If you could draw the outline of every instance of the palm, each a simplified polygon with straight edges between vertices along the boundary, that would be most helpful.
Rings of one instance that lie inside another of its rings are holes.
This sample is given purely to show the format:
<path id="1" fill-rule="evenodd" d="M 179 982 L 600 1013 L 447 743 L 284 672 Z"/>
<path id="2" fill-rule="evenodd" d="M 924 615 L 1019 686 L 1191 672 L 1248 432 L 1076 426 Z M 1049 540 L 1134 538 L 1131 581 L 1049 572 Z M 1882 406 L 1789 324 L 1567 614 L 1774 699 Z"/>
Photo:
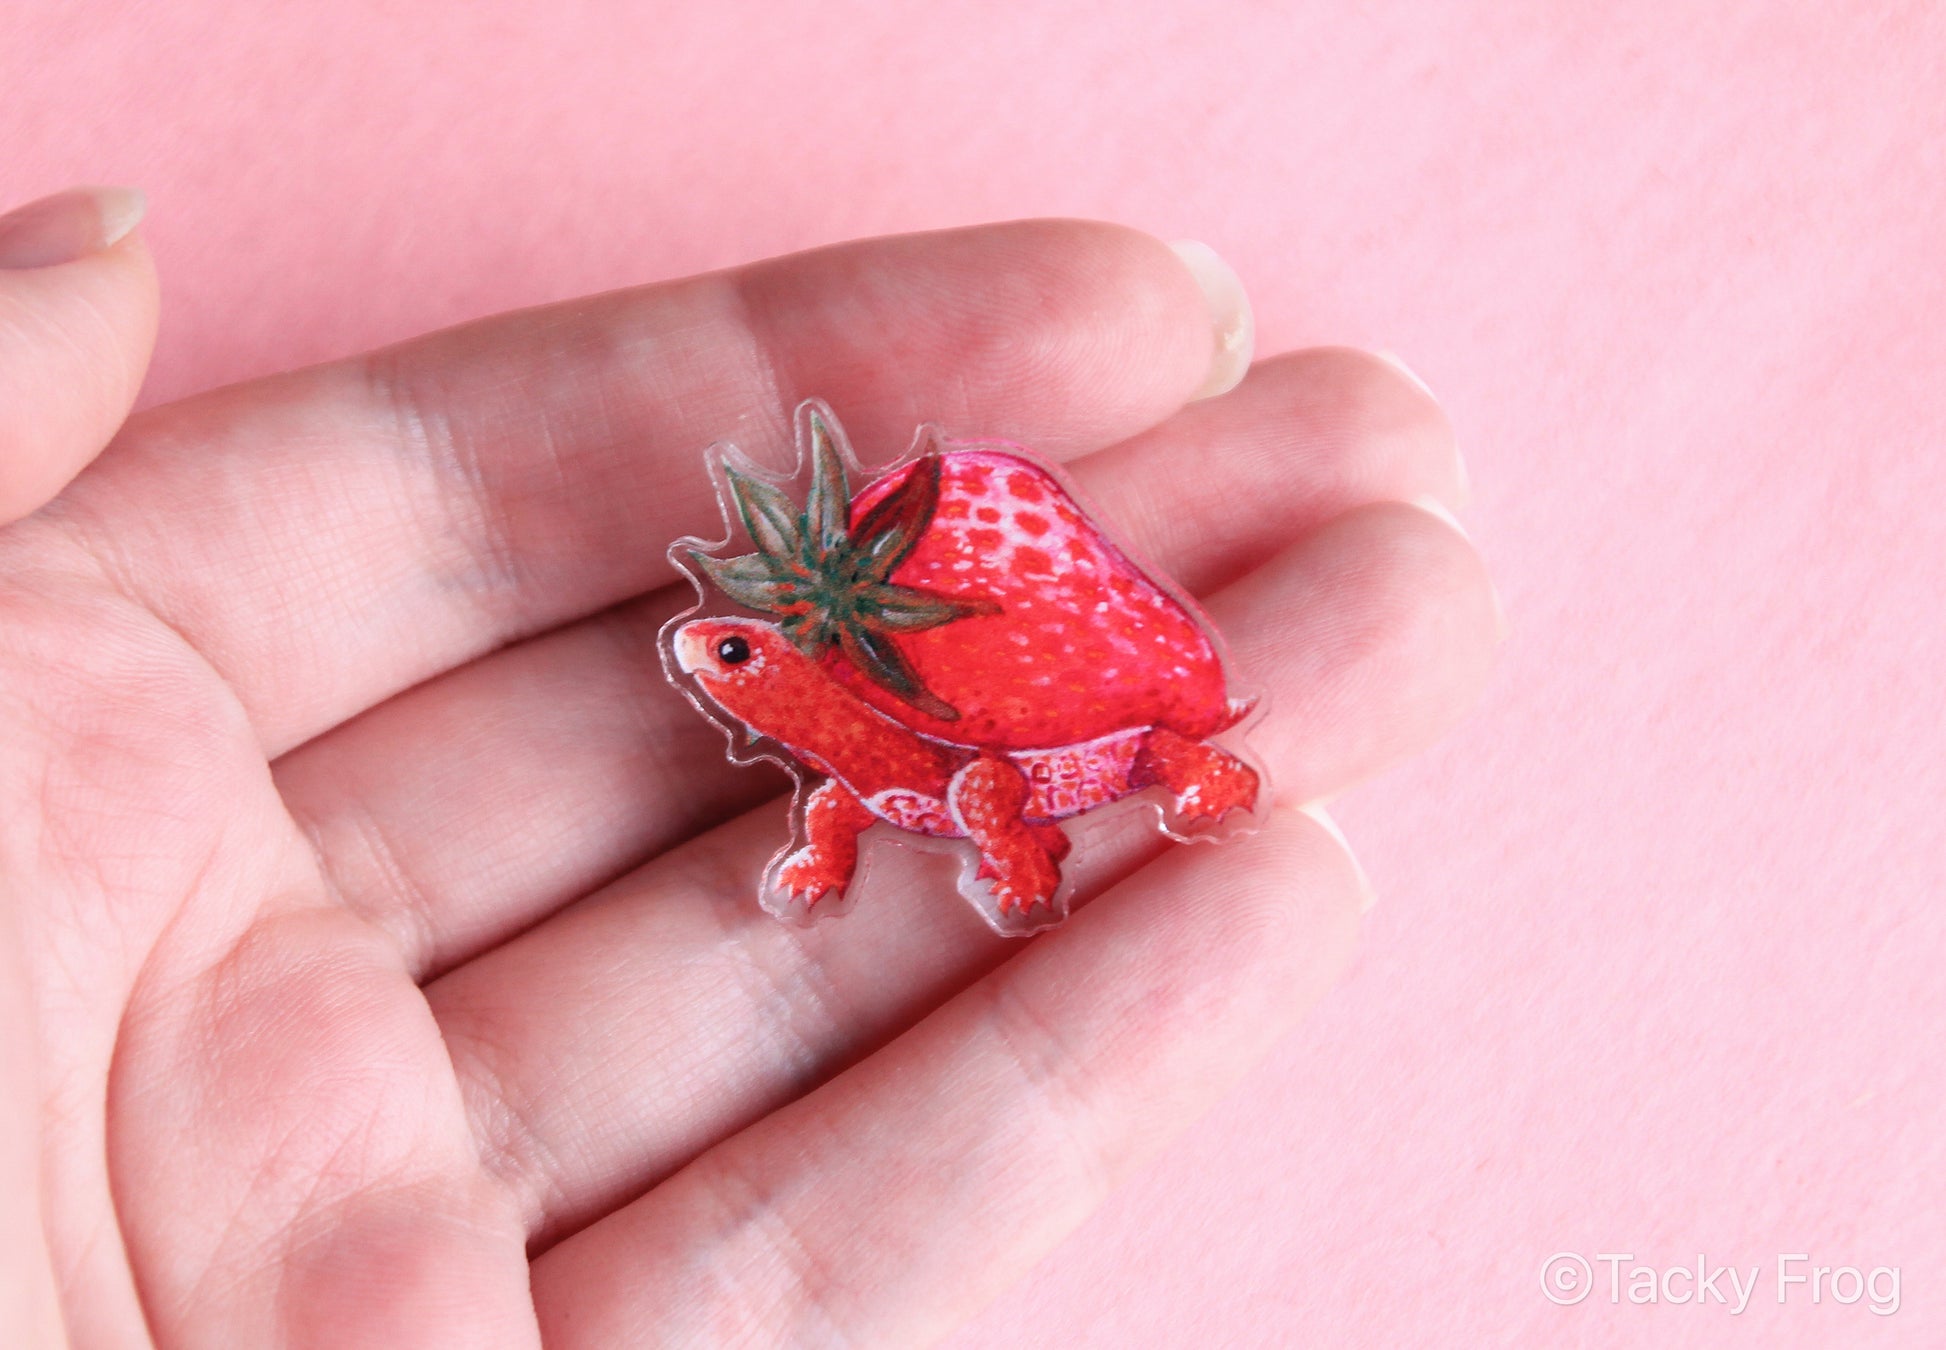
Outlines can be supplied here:
<path id="1" fill-rule="evenodd" d="M 652 633 L 676 604 L 661 545 L 715 519 L 699 450 L 721 434 L 775 456 L 796 394 L 830 398 L 867 454 L 899 448 L 919 420 L 1016 437 L 1062 455 L 1124 533 L 1207 600 L 1274 714 L 1259 740 L 1283 802 L 1315 799 L 1424 739 L 1470 695 L 1491 642 L 1491 603 L 1471 550 L 1423 512 L 1374 502 L 1455 491 L 1452 450 L 1431 403 L 1378 362 L 1328 351 L 1263 363 L 1234 395 L 1177 412 L 1207 360 L 1199 297 L 1165 251 L 1106 228 L 1044 224 L 869 245 L 475 326 L 364 360 L 237 388 L 145 415 L 50 508 L 0 533 L 5 852 L 36 1039 L 20 1078 L 37 1094 L 42 1240 L 72 1343 L 489 1345 L 653 1340 L 917 1338 L 951 1325 L 1049 1246 L 1145 1142 L 1231 1079 L 1326 982 L 1353 926 L 1357 886 L 1335 844 L 1295 812 L 1224 850 L 1164 849 L 1129 827 L 1080 834 L 1081 894 L 1116 893 L 1026 948 L 993 938 L 955 897 L 945 861 L 884 849 L 856 914 L 803 931 L 773 923 L 755 905 L 756 876 L 786 827 L 776 779 L 725 765 L 720 736 L 662 686 Z"/>

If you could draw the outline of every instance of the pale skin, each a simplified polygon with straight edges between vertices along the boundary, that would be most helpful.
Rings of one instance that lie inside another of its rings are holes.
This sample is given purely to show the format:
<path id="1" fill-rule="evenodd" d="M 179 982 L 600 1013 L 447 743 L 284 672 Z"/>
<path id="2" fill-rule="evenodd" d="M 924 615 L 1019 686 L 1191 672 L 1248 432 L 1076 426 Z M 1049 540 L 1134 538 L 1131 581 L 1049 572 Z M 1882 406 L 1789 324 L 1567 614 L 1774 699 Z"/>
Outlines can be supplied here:
<path id="1" fill-rule="evenodd" d="M 110 243 L 117 203 L 84 196 L 32 266 L 0 267 L 0 549 L 0 1323 L 18 1346 L 921 1344 L 964 1322 L 1057 1244 L 1129 1170 L 1230 1088 L 1330 985 L 1351 947 L 1365 885 L 1340 843 L 1300 809 L 1426 744 L 1473 700 L 1497 642 L 1496 604 L 1473 546 L 1412 498 L 1460 506 L 1463 480 L 1447 421 L 1420 387 L 1376 357 L 1323 349 L 1260 360 L 1232 393 L 1191 403 L 1212 371 L 1210 312 L 1190 274 L 1163 244 L 1118 226 L 1047 221 L 865 243 L 487 320 L 392 349 L 127 415 L 155 332 L 156 285 L 138 230 Z M 653 635 L 682 604 L 663 546 L 716 521 L 701 451 L 723 436 L 778 463 L 796 399 L 816 393 L 841 411 L 857 445 L 889 456 L 922 420 L 1025 442 L 1061 459 L 1132 544 L 1199 595 L 1270 712 L 1253 736 L 1278 802 L 1260 834 L 1218 847 L 1166 845 L 1144 830 L 1075 835 L 1079 912 L 1031 943 L 996 938 L 955 895 L 949 858 L 886 848 L 849 916 L 798 929 L 763 914 L 755 887 L 786 822 L 779 777 L 728 765 L 721 736 L 663 683 Z"/>

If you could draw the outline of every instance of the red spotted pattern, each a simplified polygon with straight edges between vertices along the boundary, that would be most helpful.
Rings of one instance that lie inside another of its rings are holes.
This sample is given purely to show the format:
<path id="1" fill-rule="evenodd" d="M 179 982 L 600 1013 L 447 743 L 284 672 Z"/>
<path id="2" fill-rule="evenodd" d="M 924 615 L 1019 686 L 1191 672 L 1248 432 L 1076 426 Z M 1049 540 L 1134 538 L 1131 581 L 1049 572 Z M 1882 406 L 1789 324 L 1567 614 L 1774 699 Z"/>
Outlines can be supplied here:
<path id="1" fill-rule="evenodd" d="M 896 639 L 927 689 L 960 712 L 957 722 L 934 718 L 895 698 L 836 655 L 830 659 L 830 673 L 863 701 L 920 733 L 957 744 L 999 750 L 1070 746 L 1136 727 L 1163 725 L 1191 738 L 1212 734 L 1233 720 L 1220 664 L 1201 625 L 1097 530 L 1051 474 L 1005 449 L 971 446 L 942 453 L 940 500 L 927 533 L 891 580 L 944 595 L 998 602 L 1000 614 L 963 619 Z M 869 485 L 852 502 L 854 523 L 902 479 L 904 470 Z"/>

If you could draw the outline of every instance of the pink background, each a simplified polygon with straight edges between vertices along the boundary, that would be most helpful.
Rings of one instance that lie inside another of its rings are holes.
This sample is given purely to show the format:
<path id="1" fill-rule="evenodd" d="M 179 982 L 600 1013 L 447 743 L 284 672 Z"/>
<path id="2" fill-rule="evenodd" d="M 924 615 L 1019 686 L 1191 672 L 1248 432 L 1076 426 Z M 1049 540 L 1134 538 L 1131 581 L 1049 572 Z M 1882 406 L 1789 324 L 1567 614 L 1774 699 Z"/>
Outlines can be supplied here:
<path id="1" fill-rule="evenodd" d="M 1396 348 L 1447 401 L 1478 485 L 1470 522 L 1500 576 L 1514 634 L 1483 710 L 1434 754 L 1350 796 L 1340 814 L 1383 894 L 1350 979 L 1249 1083 L 964 1335 L 960 1345 L 1946 1345 L 1945 760 L 1940 675 L 1946 660 L 1946 19 L 1937 5 L 1725 4 L 1311 4 L 453 3 L 7 2 L 0 20 L 0 197 L 12 202 L 83 179 L 145 186 L 167 300 L 150 402 L 494 310 L 864 234 L 1034 214 L 1099 215 L 1214 244 L 1251 285 L 1266 352 L 1325 340 Z M 1776 1303 L 1768 1282 L 1750 1309 L 1547 1304 L 1538 1271 L 1557 1249 L 1748 1266 L 1800 1250 L 1827 1264 L 1902 1267 L 1902 1311 Z"/>

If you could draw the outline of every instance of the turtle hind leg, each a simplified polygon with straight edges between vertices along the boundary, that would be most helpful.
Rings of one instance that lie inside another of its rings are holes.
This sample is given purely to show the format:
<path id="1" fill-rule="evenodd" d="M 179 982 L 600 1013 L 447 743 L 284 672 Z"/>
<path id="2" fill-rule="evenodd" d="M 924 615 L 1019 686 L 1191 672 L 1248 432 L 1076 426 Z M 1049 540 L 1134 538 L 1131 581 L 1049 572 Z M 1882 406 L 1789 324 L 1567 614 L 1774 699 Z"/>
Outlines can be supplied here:
<path id="1" fill-rule="evenodd" d="M 1060 827 L 1053 823 L 1036 823 L 1028 822 L 1027 827 L 1029 832 L 1041 846 L 1055 864 L 1062 862 L 1072 850 L 1072 841 Z M 992 880 L 997 875 L 990 863 L 983 857 L 977 869 L 977 876 L 983 880 Z"/>
<path id="2" fill-rule="evenodd" d="M 1021 815 L 1030 795 L 1029 783 L 1016 766 L 1002 759 L 982 755 L 955 773 L 948 790 L 948 804 L 955 819 L 980 851 L 980 877 L 990 880 L 999 912 L 1004 918 L 1024 913 L 1037 904 L 1051 905 L 1060 878 L 1048 826 L 1028 824 Z M 1054 828 L 1061 841 L 1060 853 L 1065 853 L 1065 836 Z"/>
<path id="3" fill-rule="evenodd" d="M 1158 784 L 1171 792 L 1176 817 L 1190 833 L 1207 834 L 1232 811 L 1254 812 L 1261 786 L 1258 774 L 1238 758 L 1206 742 L 1186 737 L 1165 727 L 1155 727 L 1146 735 L 1130 772 L 1131 787 L 1140 788 Z"/>
<path id="4" fill-rule="evenodd" d="M 809 795 L 803 813 L 804 842 L 778 866 L 774 887 L 788 902 L 801 903 L 808 909 L 829 893 L 842 897 L 855 874 L 858 852 L 858 835 L 876 819 L 852 793 L 835 780 L 826 780 Z"/>
<path id="5" fill-rule="evenodd" d="M 1028 825 L 1029 830 L 1055 863 L 1063 861 L 1072 850 L 1072 842 L 1066 834 L 1058 825 L 1051 823 L 1038 823 Z"/>

